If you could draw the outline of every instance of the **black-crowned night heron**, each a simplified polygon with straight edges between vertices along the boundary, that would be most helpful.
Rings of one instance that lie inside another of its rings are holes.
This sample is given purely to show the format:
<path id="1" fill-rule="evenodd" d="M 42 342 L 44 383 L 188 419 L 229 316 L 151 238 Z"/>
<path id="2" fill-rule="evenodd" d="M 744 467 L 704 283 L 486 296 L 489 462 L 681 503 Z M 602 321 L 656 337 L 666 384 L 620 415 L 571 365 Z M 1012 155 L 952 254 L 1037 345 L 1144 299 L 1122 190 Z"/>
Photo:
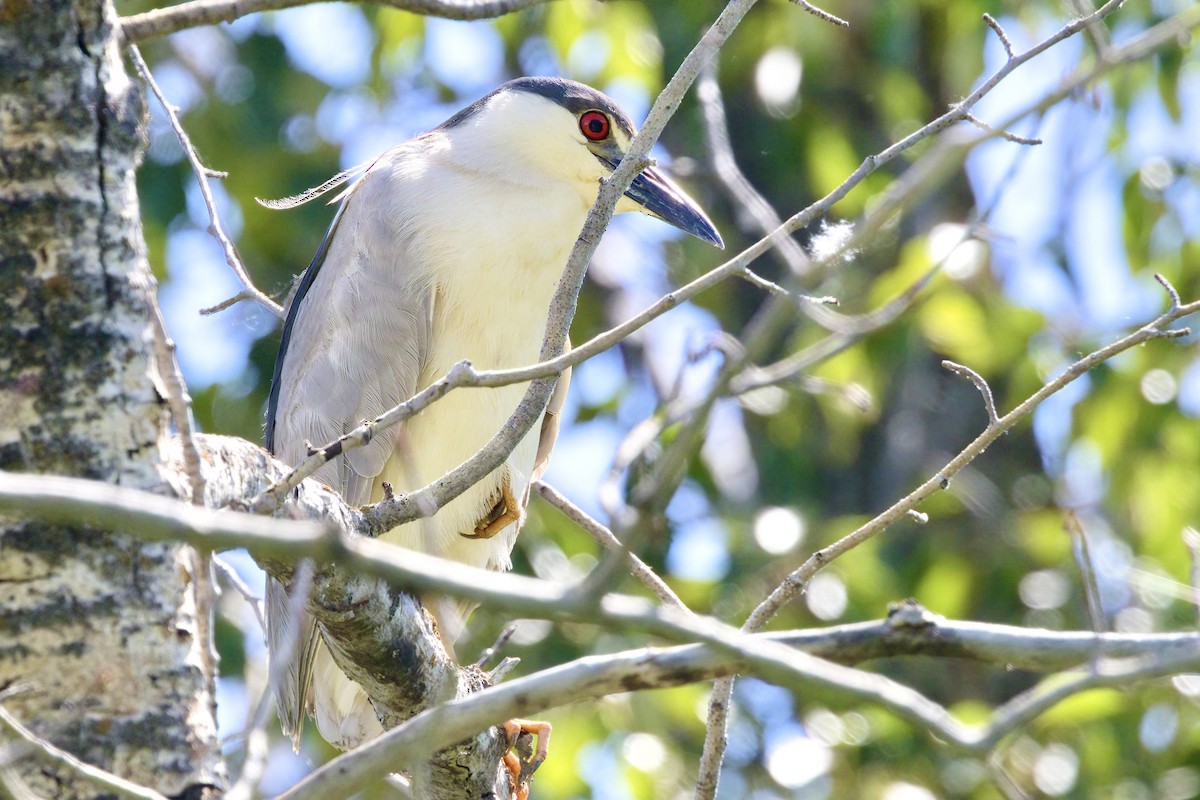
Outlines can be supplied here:
<path id="1" fill-rule="evenodd" d="M 465 358 L 479 369 L 518 367 L 538 361 L 550 298 L 598 190 L 598 181 L 613 171 L 636 132 L 631 121 L 607 96 L 579 83 L 554 78 L 523 78 L 507 83 L 431 131 L 388 150 L 344 193 L 339 211 L 288 307 L 267 413 L 266 447 L 292 466 L 305 458 L 308 444 L 323 445 L 415 394 Z M 407 422 L 377 435 L 371 443 L 324 466 L 315 475 L 357 506 L 382 499 L 385 481 L 401 492 L 423 487 L 468 459 L 498 431 L 517 406 L 527 385 L 453 392 Z M 563 376 L 543 420 L 490 476 L 441 508 L 431 519 L 391 530 L 383 540 L 493 571 L 507 569 L 532 482 L 543 473 L 558 429 L 557 416 L 568 382 Z M 306 618 L 288 680 L 280 691 L 279 714 L 285 731 L 297 742 L 305 711 L 313 712 L 321 735 L 338 748 L 349 749 L 383 731 L 366 694 L 337 668 L 312 623 Z M 720 236 L 695 202 L 653 167 L 640 173 L 615 210 L 647 213 L 720 247 Z M 444 643 L 453 644 L 471 608 L 454 599 L 429 597 L 423 599 L 437 621 Z M 286 592 L 273 581 L 268 593 L 270 641 L 277 648 L 287 621 Z"/>

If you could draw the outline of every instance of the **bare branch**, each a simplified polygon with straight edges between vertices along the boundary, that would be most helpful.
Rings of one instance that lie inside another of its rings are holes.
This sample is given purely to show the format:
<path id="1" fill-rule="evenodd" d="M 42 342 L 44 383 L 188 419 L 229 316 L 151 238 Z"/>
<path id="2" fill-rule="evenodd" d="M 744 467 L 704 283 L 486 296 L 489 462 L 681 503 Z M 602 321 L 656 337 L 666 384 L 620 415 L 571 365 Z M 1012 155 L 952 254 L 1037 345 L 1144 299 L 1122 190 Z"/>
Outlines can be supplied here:
<path id="1" fill-rule="evenodd" d="M 262 599 L 241 577 L 234 567 L 218 555 L 211 555 L 211 562 L 216 569 L 243 598 L 250 607 L 262 631 L 266 630 Z"/>
<path id="2" fill-rule="evenodd" d="M 257 302 L 276 317 L 282 319 L 284 314 L 282 307 L 254 286 L 232 242 L 224 231 L 208 180 L 210 170 L 202 164 L 197 153 L 172 106 L 163 94 L 142 57 L 136 45 L 130 44 L 128 51 L 138 71 L 160 103 L 196 175 L 200 190 L 210 217 L 210 231 L 221 246 L 228 264 L 244 287 L 243 293 Z"/>
<path id="3" fill-rule="evenodd" d="M 1095 649 L 1110 658 L 1139 654 L 1143 658 L 1132 668 L 1126 661 L 1101 664 L 1094 676 L 1078 684 L 1081 689 L 1196 668 L 1200 662 L 1200 634 L 1116 635 L 1041 632 L 972 623 L 949 623 L 916 607 L 903 606 L 885 621 L 763 637 L 741 634 L 713 621 L 648 609 L 644 603 L 615 595 L 604 596 L 598 608 L 570 609 L 569 593 L 541 581 L 480 571 L 355 537 L 334 547 L 295 536 L 301 523 L 272 522 L 252 515 L 213 514 L 167 498 L 83 480 L 0 474 L 0 499 L 5 507 L 32 510 L 53 520 L 83 514 L 93 521 L 125 521 L 124 529 L 161 539 L 163 531 L 143 527 L 163 511 L 169 520 L 196 514 L 222 520 L 222 526 L 205 525 L 203 534 L 172 528 L 172 535 L 202 544 L 235 543 L 262 552 L 314 553 L 318 547 L 339 563 L 408 585 L 472 598 L 535 616 L 567 618 L 707 642 L 709 647 L 691 646 L 664 651 L 642 650 L 623 655 L 586 658 L 425 712 L 310 778 L 284 797 L 343 797 L 383 772 L 396 769 L 407 757 L 454 743 L 497 721 L 565 702 L 619 691 L 698 680 L 748 669 L 785 685 L 813 685 L 879 703 L 962 748 L 978 752 L 1004 733 L 1002 726 L 1044 709 L 1066 694 L 1051 688 L 1005 710 L 988 729 L 971 729 L 956 722 L 942 708 L 908 688 L 881 677 L 841 667 L 792 648 L 831 654 L 848 661 L 911 652 L 975 657 L 1038 668 L 1058 668 Z M 300 494 L 339 500 L 330 492 L 304 485 Z M 269 524 L 277 528 L 264 537 L 262 526 Z M 329 787 L 330 776 L 337 776 L 337 787 Z"/>
<path id="4" fill-rule="evenodd" d="M 175 356 L 175 343 L 170 337 L 155 293 L 149 292 L 151 304 L 150 321 L 153 329 L 156 369 L 153 376 L 156 380 L 157 387 L 166 401 L 178 434 L 184 457 L 189 484 L 189 496 L 194 504 L 202 504 L 205 491 L 205 484 L 200 465 L 200 458 L 193 438 L 194 422 L 192 411 L 192 402 Z"/>
<path id="5" fill-rule="evenodd" d="M 848 22 L 832 14 L 814 6 L 805 0 L 790 0 L 795 4 L 814 16 L 824 21 L 843 27 L 851 27 Z"/>
<path id="6" fill-rule="evenodd" d="M 993 30 L 1005 49 L 1007 55 L 1010 60 L 1015 57 L 1015 53 L 1013 45 L 1003 28 L 997 20 L 988 13 L 984 13 L 982 17 L 985 23 Z"/>
<path id="7" fill-rule="evenodd" d="M 1132 682 L 1193 669 L 1187 664 L 1191 659 L 1170 654 L 1149 655 L 1136 659 L 1111 660 L 1097 663 L 1091 671 L 1068 676 L 1065 680 L 1058 677 L 1045 681 L 1010 701 L 995 712 L 991 723 L 981 731 L 973 746 L 976 751 L 985 752 L 999 744 L 1001 740 L 1066 698 L 1092 688 L 1107 686 L 1122 686 Z"/>
<path id="8" fill-rule="evenodd" d="M 972 114 L 969 113 L 965 115 L 965 119 L 981 129 L 994 134 L 1008 141 L 1023 145 L 1034 146 L 1043 144 L 1043 139 L 1035 137 L 1024 137 L 1009 131 L 1001 130 L 997 130 Z"/>
<path id="9" fill-rule="evenodd" d="M 997 413 L 992 391 L 986 380 L 976 372 L 968 367 L 949 360 L 942 360 L 942 366 L 952 372 L 968 379 L 982 395 L 988 419 L 988 427 L 999 424 L 999 419 Z"/>
<path id="10" fill-rule="evenodd" d="M 129 800 L 168 800 L 165 796 L 151 789 L 139 785 L 92 765 L 83 762 L 66 752 L 39 737 L 23 725 L 4 707 L 0 704 L 0 724 L 10 733 L 25 741 L 32 746 L 32 753 L 70 771 L 99 789 Z"/>
<path id="11" fill-rule="evenodd" d="M 940 270 L 941 266 L 937 263 L 899 295 L 873 311 L 859 315 L 838 315 L 837 319 L 823 319 L 819 324 L 834 331 L 829 335 L 807 347 L 768 366 L 749 366 L 731 381 L 731 394 L 740 395 L 757 389 L 793 381 L 805 371 L 841 352 L 869 333 L 888 325 L 913 306 L 922 291 Z"/>
<path id="12" fill-rule="evenodd" d="M 804 589 L 811 577 L 837 558 L 886 529 L 895 521 L 915 510 L 921 502 L 947 485 L 950 479 L 985 450 L 992 442 L 1033 411 L 1041 402 L 1093 368 L 1116 355 L 1149 340 L 1174 337 L 1178 332 L 1164 328 L 1181 317 L 1200 310 L 1200 300 L 1181 307 L 1173 302 L 1170 310 L 1131 334 L 1086 356 L 1073 364 L 1061 375 L 1049 382 L 1004 417 L 998 419 L 936 474 L 881 514 L 833 544 L 816 552 L 795 570 L 757 606 L 743 626 L 746 631 L 759 631 L 786 603 L 790 602 Z M 716 682 L 710 700 L 705 747 L 702 757 L 696 796 L 700 800 L 714 797 L 724 750 L 728 707 L 732 697 L 733 679 L 727 678 Z"/>
<path id="13" fill-rule="evenodd" d="M 646 563 L 627 549 L 608 528 L 594 519 L 551 486 L 540 480 L 534 483 L 534 487 L 540 495 L 582 528 L 609 552 L 619 556 L 615 563 L 627 562 L 632 575 L 640 581 L 665 603 L 686 610 L 686 605 Z M 604 580 L 595 581 L 602 586 L 607 583 L 607 575 Z M 598 566 L 594 573 L 601 572 Z"/>
<path id="14" fill-rule="evenodd" d="M 203 316 L 208 316 L 216 314 L 229 308 L 245 300 L 252 300 L 257 299 L 255 295 L 255 290 L 242 290 L 236 294 L 210 307 L 200 308 L 199 313 Z"/>
<path id="15" fill-rule="evenodd" d="M 1173 310 L 1177 308 L 1181 305 L 1181 301 L 1180 296 L 1177 290 L 1166 277 L 1159 273 L 1155 273 L 1154 278 L 1166 291 L 1171 302 L 1170 308 Z"/>
<path id="16" fill-rule="evenodd" d="M 291 8 L 312 4 L 323 0 L 191 0 L 177 5 L 121 18 L 121 33 L 125 42 L 138 42 L 161 37 L 190 28 L 232 21 L 254 13 Z M 373 4 L 408 11 L 412 13 L 458 20 L 474 20 L 495 18 L 545 2 L 545 0 L 367 0 Z"/>
<path id="17" fill-rule="evenodd" d="M 1194 301 L 1165 313 L 1128 335 L 1094 351 L 1070 365 L 1063 373 L 1045 384 L 1033 394 L 990 426 L 935 474 L 910 493 L 879 515 L 837 542 L 818 551 L 784 581 L 753 613 L 747 622 L 748 630 L 757 630 L 783 606 L 799 593 L 812 575 L 866 539 L 872 538 L 944 486 L 966 466 L 985 451 L 991 443 L 1028 416 L 1046 399 L 1102 363 L 1129 349 L 1158 338 L 1174 338 L 1177 332 L 1165 327 L 1182 317 L 1200 311 L 1200 301 Z"/>
<path id="18" fill-rule="evenodd" d="M 761 235 L 767 236 L 774 252 L 793 275 L 800 276 L 808 272 L 811 263 L 799 243 L 780 228 L 782 221 L 768 201 L 757 191 L 737 165 L 730 141 L 726 113 L 716 73 L 715 61 L 705 67 L 698 82 L 697 95 L 701 104 L 714 171 L 739 208 L 753 220 Z"/>
<path id="19" fill-rule="evenodd" d="M 484 649 L 477 660 L 473 665 L 477 669 L 483 670 L 493 657 L 505 647 L 517 629 L 517 624 L 510 624 L 504 628 L 493 643 L 488 647 Z M 492 673 L 493 682 L 499 682 L 495 670 Z M 496 669 L 500 670 L 505 661 L 512 661 L 509 659 L 504 659 Z"/>
<path id="20" fill-rule="evenodd" d="M 876 155 L 867 158 L 842 185 L 788 220 L 783 227 L 790 232 L 802 228 L 827 210 L 876 169 L 916 143 L 935 134 L 969 113 L 976 103 L 1017 67 L 1120 7 L 1120 0 L 1111 0 L 1087 17 L 1073 21 L 1019 56 L 1015 56 L 950 111 Z M 1200 25 L 1200 9 L 1194 7 L 1149 30 L 1116 51 L 1111 51 L 1103 62 L 1090 70 L 1078 70 L 1055 91 L 1028 107 L 1013 114 L 1001 128 L 1007 128 L 1025 116 L 1045 110 L 1119 64 L 1144 57 Z M 943 146 L 922 160 L 877 203 L 864 222 L 855 228 L 853 240 L 842 244 L 848 248 L 872 236 L 904 206 L 935 185 L 947 164 L 958 161 L 983 138 L 972 142 Z M 914 509 L 919 500 L 947 484 L 950 476 L 938 475 L 922 487 L 881 516 L 830 549 L 819 551 L 795 572 L 758 607 L 747 622 L 748 629 L 758 616 L 760 624 L 774 614 L 780 603 L 792 599 L 808 579 L 790 584 L 800 572 L 810 570 L 813 575 L 830 559 L 857 545 L 860 532 L 867 538 L 891 524 L 894 519 Z M 710 701 L 709 718 L 696 795 L 697 800 L 714 798 L 725 744 L 726 713 L 732 694 L 732 679 L 723 679 L 715 685 Z M 1142 339 L 1178 337 L 1180 331 L 1147 331 Z M 840 345 L 832 335 L 821 344 L 835 348 Z M 1035 406 L 1043 398 L 1031 398 Z"/>
<path id="21" fill-rule="evenodd" d="M 583 658 L 435 708 L 317 770 L 277 800 L 307 800 L 343 797 L 364 787 L 370 778 L 408 761 L 414 748 L 442 746 L 495 722 L 613 693 L 678 685 L 752 669 L 751 665 L 704 645 L 688 645 L 664 649 L 646 648 L 607 656 Z M 1130 668 L 1128 660 L 1106 662 L 1101 671 L 1067 684 L 1068 689 L 1039 689 L 1004 706 L 984 728 L 973 728 L 957 723 L 941 708 L 909 689 L 877 676 L 853 671 L 860 682 L 851 690 L 841 684 L 837 688 L 858 700 L 867 695 L 908 717 L 919 716 L 956 748 L 983 754 L 1012 729 L 1015 721 L 1024 722 L 1069 695 L 1097 685 L 1110 685 L 1190 669 L 1200 662 L 1200 635 L 1174 634 L 1170 645 L 1149 641 L 1150 635 L 1141 635 L 1138 666 Z M 974 623 L 949 623 L 934 617 L 924 624 L 882 622 L 789 634 L 757 635 L 752 640 L 794 644 L 814 653 L 835 654 L 849 660 L 870 656 L 861 651 L 848 656 L 850 639 L 871 628 L 875 641 L 904 642 L 909 636 L 929 642 L 952 641 L 962 633 L 1005 628 Z M 1068 635 L 1077 639 L 1076 659 L 1086 659 L 1098 637 L 1083 632 Z M 1020 659 L 1036 648 L 1026 637 L 1012 652 Z M 1036 638 L 1056 638 L 1060 634 L 1025 631 Z"/>

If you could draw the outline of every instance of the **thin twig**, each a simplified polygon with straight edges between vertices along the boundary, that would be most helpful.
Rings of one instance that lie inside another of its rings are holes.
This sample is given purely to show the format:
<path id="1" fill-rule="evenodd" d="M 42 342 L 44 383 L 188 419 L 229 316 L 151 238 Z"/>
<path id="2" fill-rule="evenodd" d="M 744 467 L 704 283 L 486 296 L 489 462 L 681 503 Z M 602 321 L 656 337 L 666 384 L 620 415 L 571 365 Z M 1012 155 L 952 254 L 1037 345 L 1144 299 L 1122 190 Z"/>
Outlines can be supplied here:
<path id="1" fill-rule="evenodd" d="M 697 85 L 697 96 L 700 100 L 714 172 L 739 208 L 747 214 L 761 235 L 767 236 L 772 245 L 772 250 L 793 275 L 803 276 L 810 268 L 809 259 L 799 244 L 791 236 L 780 230 L 782 221 L 768 201 L 750 182 L 738 166 L 730 141 L 726 113 L 716 73 L 715 59 L 702 72 Z"/>
<path id="2" fill-rule="evenodd" d="M 814 6 L 806 0 L 790 0 L 795 4 L 814 16 L 824 21 L 843 27 L 851 27 L 848 22 L 832 14 Z"/>
<path id="3" fill-rule="evenodd" d="M 875 536 L 929 497 L 942 489 L 949 481 L 1017 423 L 1025 419 L 1045 400 L 1099 365 L 1125 351 L 1152 340 L 1180 337 L 1187 329 L 1170 329 L 1166 327 L 1182 317 L 1200 311 L 1200 301 L 1194 301 L 1168 311 L 1124 337 L 1096 350 L 1073 363 L 1061 374 L 1044 385 L 983 432 L 938 471 L 918 487 L 873 519 L 836 542 L 818 551 L 788 577 L 752 614 L 747 623 L 751 630 L 757 630 L 785 604 L 795 598 L 814 574 L 862 542 Z"/>
<path id="4" fill-rule="evenodd" d="M 201 308 L 199 311 L 200 315 L 205 316 L 213 315 L 225 310 L 245 300 L 256 300 L 257 298 L 252 291 L 242 290 L 236 294 L 212 306 Z"/>
<path id="5" fill-rule="evenodd" d="M 985 451 L 989 445 L 1015 424 L 1029 415 L 1044 400 L 1095 367 L 1122 352 L 1150 340 L 1162 338 L 1177 338 L 1182 332 L 1164 328 L 1183 316 L 1200 311 L 1200 300 L 1181 307 L 1172 300 L 1171 308 L 1154 320 L 1123 338 L 1095 351 L 1074 363 L 1061 375 L 1049 382 L 1003 417 L 999 418 L 939 471 L 916 489 L 879 515 L 833 544 L 816 552 L 786 578 L 752 612 L 742 629 L 748 631 L 758 631 L 785 605 L 799 595 L 812 577 L 833 561 L 884 530 L 947 485 L 950 479 Z M 732 698 L 733 678 L 725 678 L 716 682 L 710 697 L 709 718 L 696 795 L 698 800 L 714 797 L 725 743 L 728 708 Z"/>
<path id="6" fill-rule="evenodd" d="M 195 428 L 192 410 L 192 402 L 175 356 L 176 346 L 168 334 L 157 296 L 150 293 L 151 306 L 150 319 L 153 332 L 156 369 L 155 374 L 157 387 L 166 401 L 176 428 L 183 453 L 189 485 L 190 499 L 194 505 L 204 505 L 205 480 L 201 468 L 201 462 L 194 440 L 193 433 Z"/>
<path id="7" fill-rule="evenodd" d="M 502 650 L 517 630 L 517 624 L 510 624 L 504 628 L 493 643 L 487 648 L 483 650 L 480 656 L 473 665 L 477 669 L 483 669 L 496 653 Z"/>
<path id="8" fill-rule="evenodd" d="M 262 631 L 266 631 L 266 626 L 263 608 L 263 600 L 241 577 L 234 567 L 219 555 L 213 554 L 211 560 L 213 565 L 225 578 L 229 583 L 243 598 L 250 607 Z"/>
<path id="9" fill-rule="evenodd" d="M 257 302 L 276 317 L 282 319 L 284 314 L 282 307 L 255 287 L 239 257 L 235 247 L 224 230 L 208 179 L 209 169 L 204 166 L 172 106 L 166 99 L 142 57 L 136 45 L 130 44 L 128 51 L 138 71 L 160 103 L 195 173 L 202 196 L 210 217 L 209 230 L 221 246 L 228 264 L 244 287 L 243 293 Z"/>
<path id="10" fill-rule="evenodd" d="M 1181 299 L 1177 290 L 1166 277 L 1159 273 L 1155 273 L 1154 278 L 1165 290 L 1171 302 L 1170 309 L 1177 309 L 1181 304 Z"/>
<path id="11" fill-rule="evenodd" d="M 540 480 L 534 483 L 534 487 L 540 495 L 590 535 L 605 549 L 622 557 L 628 564 L 631 574 L 641 582 L 666 604 L 687 610 L 687 606 L 655 572 L 636 555 L 628 550 L 608 528 L 593 518 L 550 485 Z M 601 584 L 607 584 L 606 578 Z M 594 572 L 600 572 L 598 567 Z"/>
<path id="12" fill-rule="evenodd" d="M 971 113 L 965 114 L 965 119 L 981 129 L 993 133 L 1002 138 L 1008 141 L 1023 145 L 1034 146 L 1043 144 L 1043 139 L 1035 137 L 1026 137 L 1004 130 L 998 130 L 989 125 Z"/>
<path id="13" fill-rule="evenodd" d="M 297 7 L 312 4 L 323 0 L 193 0 L 172 6 L 121 18 L 122 38 L 128 42 L 138 42 L 161 37 L 194 27 L 230 22 L 253 13 Z M 545 0 L 369 0 L 376 5 L 389 7 L 418 14 L 458 20 L 474 20 L 495 18 L 545 2 Z"/>
<path id="14" fill-rule="evenodd" d="M 988 427 L 999 424 L 999 420 L 992 391 L 986 380 L 976 372 L 968 367 L 949 360 L 942 360 L 943 368 L 968 379 L 976 388 L 982 396 L 988 419 Z"/>
<path id="15" fill-rule="evenodd" d="M 175 427 L 185 466 L 188 482 L 187 486 L 191 505 L 204 507 L 206 482 L 194 436 L 195 428 L 191 398 L 177 360 L 175 343 L 169 336 L 156 292 L 149 291 L 150 319 L 153 330 L 156 369 L 153 374 L 157 386 L 165 398 Z M 196 624 L 196 630 L 190 644 L 195 658 L 208 680 L 215 680 L 218 671 L 214 629 L 216 608 L 219 590 L 214 580 L 211 552 L 187 546 L 184 554 L 190 578 Z"/>
<path id="16" fill-rule="evenodd" d="M 1012 60 L 1015 56 L 1014 46 L 1003 28 L 997 20 L 988 13 L 984 13 L 982 17 L 985 23 L 994 31 L 1004 48 L 1009 60 Z"/>

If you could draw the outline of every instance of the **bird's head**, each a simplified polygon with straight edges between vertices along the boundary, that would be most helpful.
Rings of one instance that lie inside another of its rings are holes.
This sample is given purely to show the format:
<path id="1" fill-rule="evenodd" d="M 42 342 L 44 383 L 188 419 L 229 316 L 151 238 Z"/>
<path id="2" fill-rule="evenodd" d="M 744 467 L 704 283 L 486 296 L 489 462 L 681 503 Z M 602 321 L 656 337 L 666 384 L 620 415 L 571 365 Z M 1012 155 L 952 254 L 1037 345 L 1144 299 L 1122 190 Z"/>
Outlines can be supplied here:
<path id="1" fill-rule="evenodd" d="M 625 154 L 637 128 L 611 98 L 583 84 L 559 78 L 533 77 L 510 81 L 448 120 L 440 128 L 458 152 L 455 157 L 468 161 L 470 166 L 518 183 L 565 181 L 576 183 L 587 204 L 594 200 L 598 180 L 611 174 Z M 616 207 L 617 212 L 638 211 L 654 216 L 700 239 L 723 248 L 723 240 L 699 206 L 662 171 L 652 166 L 640 172 Z"/>

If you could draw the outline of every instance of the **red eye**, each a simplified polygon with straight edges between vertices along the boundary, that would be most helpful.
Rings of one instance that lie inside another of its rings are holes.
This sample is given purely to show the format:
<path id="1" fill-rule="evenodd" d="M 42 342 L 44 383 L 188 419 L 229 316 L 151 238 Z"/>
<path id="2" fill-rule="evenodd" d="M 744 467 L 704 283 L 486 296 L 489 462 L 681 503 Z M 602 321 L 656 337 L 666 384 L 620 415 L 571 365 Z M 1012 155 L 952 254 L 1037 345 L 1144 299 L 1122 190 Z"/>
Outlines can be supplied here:
<path id="1" fill-rule="evenodd" d="M 608 137 L 610 130 L 610 124 L 606 115 L 599 111 L 592 110 L 584 113 L 580 118 L 580 130 L 587 139 L 594 141 L 598 141 Z"/>

